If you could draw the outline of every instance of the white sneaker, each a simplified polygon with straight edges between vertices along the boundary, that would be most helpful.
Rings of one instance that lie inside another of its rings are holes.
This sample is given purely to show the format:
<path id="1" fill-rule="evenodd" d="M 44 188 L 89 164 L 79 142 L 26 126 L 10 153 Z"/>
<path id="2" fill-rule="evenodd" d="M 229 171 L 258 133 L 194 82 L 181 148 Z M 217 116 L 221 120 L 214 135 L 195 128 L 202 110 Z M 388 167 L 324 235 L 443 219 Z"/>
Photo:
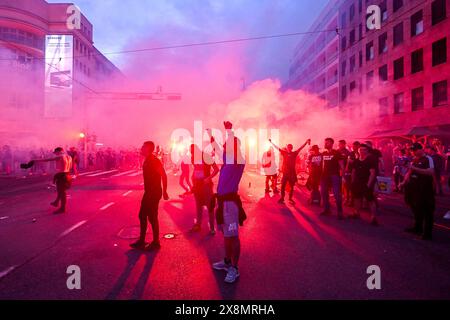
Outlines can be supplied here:
<path id="1" fill-rule="evenodd" d="M 213 269 L 218 270 L 223 270 L 228 271 L 231 266 L 231 264 L 228 264 L 223 260 L 212 264 Z"/>
<path id="2" fill-rule="evenodd" d="M 224 281 L 228 283 L 234 283 L 236 280 L 240 275 L 237 268 L 230 266 L 228 270 L 227 274 Z"/>
<path id="3" fill-rule="evenodd" d="M 450 211 L 449 211 L 445 214 L 444 219 L 450 220 Z"/>

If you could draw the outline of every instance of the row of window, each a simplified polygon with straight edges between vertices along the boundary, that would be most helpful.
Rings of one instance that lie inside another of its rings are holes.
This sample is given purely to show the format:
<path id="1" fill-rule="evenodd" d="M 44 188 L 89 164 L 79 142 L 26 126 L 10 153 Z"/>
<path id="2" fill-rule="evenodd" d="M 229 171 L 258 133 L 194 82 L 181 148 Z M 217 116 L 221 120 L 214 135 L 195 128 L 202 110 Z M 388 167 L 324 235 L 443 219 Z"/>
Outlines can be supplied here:
<path id="1" fill-rule="evenodd" d="M 445 106 L 448 105 L 448 84 L 447 80 L 433 83 L 432 88 L 432 106 L 435 107 Z M 411 90 L 411 111 L 416 111 L 424 109 L 424 87 L 419 87 Z M 400 92 L 402 93 L 395 94 L 393 98 L 394 110 L 394 114 L 399 114 L 403 113 L 407 111 L 405 107 L 405 96 L 404 92 Z M 380 116 L 385 116 L 389 114 L 389 97 L 384 97 L 379 100 L 379 108 Z"/>
<path id="2" fill-rule="evenodd" d="M 11 28 L 4 27 L 0 27 L 0 40 L 21 44 L 41 50 L 45 49 L 44 48 L 44 38 L 22 30 Z"/>
<path id="3" fill-rule="evenodd" d="M 443 38 L 431 44 L 432 46 L 432 59 L 431 63 L 432 67 L 440 65 L 447 62 L 447 38 Z M 424 59 L 423 48 L 411 52 L 411 75 L 424 70 Z M 402 79 L 405 75 L 404 69 L 404 58 L 402 57 L 393 61 L 394 72 L 394 80 Z M 388 71 L 387 64 L 379 68 L 379 75 L 380 81 L 388 81 Z M 353 73 L 356 69 L 356 58 L 354 54 L 349 60 L 349 73 Z M 347 61 L 343 61 L 341 64 L 341 75 L 342 77 L 346 76 L 347 70 Z M 368 47 L 366 51 L 366 60 L 372 57 L 373 47 Z M 359 61 L 359 67 L 362 68 L 362 55 L 360 52 Z"/>
<path id="4" fill-rule="evenodd" d="M 446 18 L 446 0 L 435 0 L 431 3 L 432 19 L 432 26 L 440 22 Z M 383 0 L 378 3 L 381 10 L 382 22 L 386 21 L 388 17 L 388 9 L 387 0 Z M 395 14 L 404 4 L 404 0 L 392 0 L 392 10 Z M 356 4 L 352 3 L 348 9 L 349 15 L 349 19 L 350 25 L 355 17 Z M 345 9 L 341 16 L 341 27 L 346 29 L 347 23 L 347 15 Z M 358 0 L 358 5 L 359 13 L 362 14 L 363 5 L 362 0 Z M 365 0 L 366 4 L 369 5 L 370 0 Z"/>
<path id="5" fill-rule="evenodd" d="M 445 0 L 436 0 L 432 2 L 432 25 L 438 24 L 446 19 L 446 4 Z M 423 10 L 419 10 L 410 17 L 410 33 L 411 37 L 417 36 L 424 32 Z M 393 27 L 393 43 L 394 47 L 400 45 L 404 40 L 404 23 L 402 21 Z M 356 31 L 354 29 L 350 31 L 348 38 L 349 40 L 347 44 L 347 38 L 345 35 L 341 40 L 341 51 L 345 51 L 349 47 L 356 43 Z M 387 52 L 388 48 L 388 38 L 386 32 L 379 37 L 379 53 L 381 54 Z M 359 40 L 361 40 L 363 36 L 363 27 L 361 23 L 359 26 Z M 370 60 L 374 58 L 374 52 L 372 51 L 366 56 L 370 56 Z M 373 46 L 373 41 L 367 45 Z M 387 19 L 387 15 L 383 15 L 383 17 Z"/>
<path id="6" fill-rule="evenodd" d="M 88 67 L 80 61 L 76 59 L 75 60 L 74 62 L 75 66 L 75 70 L 78 70 L 84 73 L 86 76 L 90 77 L 91 71 L 90 73 L 90 68 Z"/>
<path id="7" fill-rule="evenodd" d="M 91 59 L 92 51 L 81 41 L 76 38 L 75 39 L 75 52 L 78 52 L 85 56 L 90 60 Z"/>

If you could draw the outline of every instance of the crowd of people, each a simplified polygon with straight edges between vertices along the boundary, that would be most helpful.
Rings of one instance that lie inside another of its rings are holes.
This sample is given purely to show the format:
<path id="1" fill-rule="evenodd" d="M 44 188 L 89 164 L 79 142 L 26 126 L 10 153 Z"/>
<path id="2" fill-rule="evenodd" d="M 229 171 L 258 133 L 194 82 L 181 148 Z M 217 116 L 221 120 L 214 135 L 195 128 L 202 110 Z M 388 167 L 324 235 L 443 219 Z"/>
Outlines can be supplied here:
<path id="1" fill-rule="evenodd" d="M 362 142 L 354 141 L 349 148 L 345 140 L 338 140 L 337 147 L 334 138 L 325 138 L 322 148 L 308 139 L 296 150 L 291 143 L 281 148 L 269 139 L 271 146 L 262 156 L 261 167 L 265 178 L 265 193 L 279 195 L 278 203 L 284 206 L 287 190 L 289 203 L 295 205 L 294 192 L 298 179 L 299 168 L 306 168 L 308 176 L 306 187 L 310 190 L 309 204 L 322 206 L 321 216 L 332 215 L 330 193 L 334 196 L 338 220 L 344 219 L 344 205 L 353 208 L 349 218 L 358 219 L 365 204 L 370 212 L 370 224 L 378 226 L 378 204 L 376 192 L 381 192 L 380 180 L 392 172 L 394 191 L 403 193 L 406 204 L 410 207 L 414 218 L 414 224 L 405 231 L 415 234 L 426 240 L 431 240 L 435 207 L 435 194 L 443 194 L 442 181 L 449 171 L 449 155 L 438 139 L 428 143 L 421 143 L 417 140 L 402 144 L 389 143 L 377 148 L 369 141 Z M 224 122 L 226 137 L 224 145 L 217 144 L 213 135 L 209 131 L 213 155 L 192 144 L 188 153 L 181 157 L 179 183 L 185 192 L 182 197 L 193 194 L 196 206 L 196 217 L 192 232 L 199 232 L 202 227 L 204 208 L 208 213 L 209 231 L 211 235 L 216 235 L 216 226 L 224 236 L 224 259 L 212 265 L 214 269 L 227 271 L 225 281 L 232 284 L 239 276 L 238 264 L 241 252 L 239 229 L 247 218 L 238 192 L 245 165 L 245 159 L 242 154 L 240 140 L 235 136 L 230 122 Z M 160 248 L 158 212 L 159 200 L 169 200 L 166 169 L 168 154 L 149 140 L 139 150 L 117 151 L 110 148 L 87 155 L 87 169 L 143 169 L 144 193 L 139 211 L 140 231 L 139 240 L 129 245 L 138 250 L 155 250 Z M 54 181 L 57 187 L 57 198 L 51 205 L 59 208 L 55 213 L 65 213 L 66 207 L 67 191 L 80 163 L 81 155 L 76 148 L 65 149 L 58 147 L 48 156 L 44 151 L 39 155 L 28 152 L 29 163 L 21 165 L 21 169 L 38 168 L 45 164 L 53 163 L 56 171 Z M 2 150 L 1 158 L 4 171 L 12 157 L 11 149 L 5 146 Z M 152 226 L 153 241 L 149 244 L 145 241 L 148 223 Z M 276 155 L 277 151 L 281 159 L 281 165 L 279 170 Z M 309 150 L 302 157 L 300 152 L 308 146 Z M 219 179 L 215 189 L 213 178 L 218 175 Z M 222 160 L 220 167 L 216 162 L 217 156 Z"/>
<path id="2" fill-rule="evenodd" d="M 85 156 L 84 152 L 77 147 L 65 147 L 66 152 L 72 159 L 72 174 L 76 176 L 80 168 L 88 170 L 121 170 L 142 169 L 142 158 L 138 149 L 134 148 L 125 148 L 115 149 L 110 147 L 104 148 L 100 148 L 95 151 L 88 151 Z M 5 144 L 0 150 L 0 174 L 6 176 L 12 176 L 25 173 L 20 167 L 21 163 L 28 161 L 28 159 L 45 159 L 52 156 L 54 149 L 40 148 L 25 148 L 21 147 L 15 148 Z M 44 175 L 55 172 L 55 163 L 39 162 L 26 173 L 29 175 Z M 164 162 L 167 162 L 168 156 L 161 148 L 156 150 L 160 159 Z"/>
<path id="3" fill-rule="evenodd" d="M 329 195 L 332 191 L 335 200 L 338 219 L 344 219 L 344 205 L 354 208 L 348 217 L 358 219 L 363 206 L 369 209 L 371 215 L 370 223 L 375 226 L 379 224 L 377 212 L 379 207 L 376 192 L 387 192 L 391 189 L 380 181 L 393 178 L 392 188 L 394 192 L 403 192 L 406 204 L 410 207 L 414 217 L 414 226 L 405 230 L 419 235 L 426 240 L 430 240 L 432 236 L 433 215 L 435 208 L 435 195 L 444 195 L 443 184 L 446 178 L 450 189 L 450 152 L 447 152 L 441 141 L 437 139 L 421 142 L 414 138 L 411 142 L 395 144 L 391 141 L 378 149 L 374 147 L 371 141 L 360 142 L 355 140 L 349 149 L 345 140 L 340 140 L 336 149 L 334 139 L 326 138 L 322 149 L 317 145 L 310 146 L 306 159 L 299 156 L 299 152 L 312 142 L 308 139 L 298 150 L 293 150 L 293 146 L 289 143 L 284 149 L 272 144 L 281 154 L 281 170 L 277 170 L 276 159 L 273 147 L 264 153 L 261 162 L 263 172 L 266 177 L 265 189 L 266 193 L 278 193 L 277 182 L 281 174 L 281 196 L 278 203 L 284 204 L 286 184 L 290 187 L 289 198 L 290 204 L 295 204 L 293 196 L 298 174 L 298 162 L 305 161 L 308 175 L 306 186 L 310 191 L 309 203 L 320 205 L 324 208 L 320 215 L 331 215 Z M 450 220 L 450 214 L 445 216 Z"/>

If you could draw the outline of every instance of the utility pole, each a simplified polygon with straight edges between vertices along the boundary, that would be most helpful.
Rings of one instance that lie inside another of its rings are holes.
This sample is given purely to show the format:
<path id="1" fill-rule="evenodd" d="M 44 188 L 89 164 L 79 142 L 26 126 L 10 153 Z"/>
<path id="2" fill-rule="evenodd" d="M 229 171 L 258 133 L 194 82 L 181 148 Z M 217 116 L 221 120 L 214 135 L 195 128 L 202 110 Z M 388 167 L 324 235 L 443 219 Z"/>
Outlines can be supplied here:
<path id="1" fill-rule="evenodd" d="M 340 109 L 341 103 L 341 60 L 340 62 L 342 45 L 341 40 L 341 34 L 338 26 L 336 29 L 336 33 L 338 37 L 338 64 L 337 69 L 338 77 L 337 82 L 338 80 L 338 101 L 337 105 L 338 109 Z"/>

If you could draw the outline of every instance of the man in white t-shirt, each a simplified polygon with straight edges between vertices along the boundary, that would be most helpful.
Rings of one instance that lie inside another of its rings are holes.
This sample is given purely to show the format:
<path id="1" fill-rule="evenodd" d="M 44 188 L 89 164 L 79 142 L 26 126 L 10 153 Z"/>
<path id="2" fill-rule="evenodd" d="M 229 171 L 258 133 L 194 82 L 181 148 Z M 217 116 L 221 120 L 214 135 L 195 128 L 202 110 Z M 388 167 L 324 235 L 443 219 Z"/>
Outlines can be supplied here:
<path id="1" fill-rule="evenodd" d="M 270 193 L 270 187 L 274 193 L 279 193 L 277 186 L 278 170 L 275 157 L 275 153 L 273 147 L 270 147 L 263 155 L 261 164 L 262 166 L 263 173 L 266 177 L 265 182 L 265 193 Z M 269 185 L 270 182 L 270 186 Z"/>

